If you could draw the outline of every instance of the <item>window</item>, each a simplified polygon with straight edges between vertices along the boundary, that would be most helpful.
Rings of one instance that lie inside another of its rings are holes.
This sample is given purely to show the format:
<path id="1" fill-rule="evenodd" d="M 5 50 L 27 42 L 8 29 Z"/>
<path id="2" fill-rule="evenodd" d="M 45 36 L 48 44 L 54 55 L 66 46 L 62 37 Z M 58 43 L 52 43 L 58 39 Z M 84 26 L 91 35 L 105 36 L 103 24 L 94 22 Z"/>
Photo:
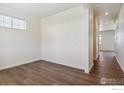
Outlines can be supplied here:
<path id="1" fill-rule="evenodd" d="M 14 18 L 13 19 L 12 23 L 13 21 L 13 28 L 18 29 L 25 30 L 26 28 L 26 22 L 22 20 Z"/>
<path id="2" fill-rule="evenodd" d="M 3 26 L 6 27 L 11 28 L 11 17 L 5 16 L 3 18 Z"/>
<path id="3" fill-rule="evenodd" d="M 3 27 L 11 28 L 16 29 L 22 30 L 26 30 L 26 24 L 27 24 L 25 20 L 23 20 L 16 18 L 11 17 L 2 15 L 0 15 L 0 26 Z"/>
<path id="4" fill-rule="evenodd" d="M 3 17 L 4 16 L 0 15 L 0 26 L 3 26 Z"/>
<path id="5" fill-rule="evenodd" d="M 11 17 L 0 15 L 0 26 L 5 27 L 11 28 Z"/>

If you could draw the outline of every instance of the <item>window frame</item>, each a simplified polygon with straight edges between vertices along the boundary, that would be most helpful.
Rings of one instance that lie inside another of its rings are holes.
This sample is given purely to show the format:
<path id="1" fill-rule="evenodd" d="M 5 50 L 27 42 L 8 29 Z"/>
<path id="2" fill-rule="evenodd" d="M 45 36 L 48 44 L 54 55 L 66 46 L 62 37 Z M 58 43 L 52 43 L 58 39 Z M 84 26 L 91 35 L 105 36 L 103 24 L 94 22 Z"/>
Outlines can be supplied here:
<path id="1" fill-rule="evenodd" d="M 23 19 L 14 17 L 12 19 L 12 29 L 21 30 L 27 30 L 27 21 Z M 23 29 L 13 28 L 13 19 L 15 19 L 23 21 L 26 23 L 25 26 L 25 28 Z"/>
<path id="2" fill-rule="evenodd" d="M 3 18 L 3 25 L 5 22 L 4 21 L 4 17 L 10 17 L 11 21 L 10 24 L 11 26 L 10 27 L 6 27 L 5 25 L 2 27 L 8 28 L 12 28 L 12 17 L 3 15 L 2 14 Z"/>
<path id="3" fill-rule="evenodd" d="M 11 18 L 11 27 L 0 26 L 0 28 L 3 28 L 12 29 L 12 18 L 11 16 L 0 14 L 0 15 L 4 17 L 4 16 L 9 17 Z M 4 18 L 3 21 L 4 22 Z M 3 24 L 4 24 L 5 23 L 3 23 Z"/>
<path id="4" fill-rule="evenodd" d="M 12 16 L 4 14 L 0 14 L 2 16 L 6 16 L 11 18 L 11 27 L 0 26 L 0 28 L 3 28 L 16 30 L 26 31 L 27 30 L 27 26 L 28 22 L 26 19 L 17 17 Z M 25 25 L 25 29 L 23 29 L 13 28 L 13 20 L 14 18 L 20 20 L 24 21 L 26 24 Z"/>

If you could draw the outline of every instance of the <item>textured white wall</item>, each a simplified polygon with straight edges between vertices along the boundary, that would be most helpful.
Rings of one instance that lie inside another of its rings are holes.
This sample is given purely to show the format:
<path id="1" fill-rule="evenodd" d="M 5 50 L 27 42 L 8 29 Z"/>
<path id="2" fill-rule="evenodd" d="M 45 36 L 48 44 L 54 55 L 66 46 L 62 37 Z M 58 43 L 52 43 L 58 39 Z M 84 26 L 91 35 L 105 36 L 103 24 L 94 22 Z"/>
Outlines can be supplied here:
<path id="1" fill-rule="evenodd" d="M 120 12 L 119 16 L 118 20 L 119 18 L 118 22 L 119 20 L 119 26 L 116 32 L 116 37 L 117 35 L 116 42 L 116 57 L 120 65 L 124 72 L 124 5 L 123 5 Z"/>
<path id="2" fill-rule="evenodd" d="M 0 69 L 2 69 L 18 65 L 42 59 L 41 58 L 41 41 L 40 22 L 40 18 L 33 16 L 31 16 L 27 14 L 17 10 L 2 6 L 0 6 L 0 14 L 3 14 L 15 17 L 20 18 L 27 20 L 27 30 L 25 31 L 11 29 L 1 28 L 0 26 Z"/>
<path id="3" fill-rule="evenodd" d="M 89 41 L 89 10 L 84 8 L 83 6 L 78 6 L 80 7 L 73 8 L 57 14 L 42 19 L 42 39 L 42 52 L 41 56 L 43 60 L 45 60 L 61 64 L 77 68 L 82 69 L 84 69 L 87 73 L 89 70 L 89 57 L 88 53 L 89 45 L 88 47 Z"/>

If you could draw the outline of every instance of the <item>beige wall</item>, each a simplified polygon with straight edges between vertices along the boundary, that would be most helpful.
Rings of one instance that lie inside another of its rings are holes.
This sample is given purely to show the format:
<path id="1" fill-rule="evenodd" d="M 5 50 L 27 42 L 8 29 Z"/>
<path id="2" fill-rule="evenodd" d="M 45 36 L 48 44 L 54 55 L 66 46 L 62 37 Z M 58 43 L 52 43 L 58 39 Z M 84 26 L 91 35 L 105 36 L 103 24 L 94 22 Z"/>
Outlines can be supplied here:
<path id="1" fill-rule="evenodd" d="M 98 35 L 99 27 L 97 22 L 98 20 L 94 12 L 94 10 L 92 14 L 93 14 L 93 23 L 92 21 L 93 27 L 92 26 L 93 32 L 93 59 L 94 61 L 97 60 L 98 56 L 98 51 L 99 53 L 98 49 L 99 51 L 98 46 Z"/>
<path id="2" fill-rule="evenodd" d="M 96 22 L 95 15 L 92 17 L 94 17 L 93 24 L 93 57 L 95 61 L 96 59 Z"/>

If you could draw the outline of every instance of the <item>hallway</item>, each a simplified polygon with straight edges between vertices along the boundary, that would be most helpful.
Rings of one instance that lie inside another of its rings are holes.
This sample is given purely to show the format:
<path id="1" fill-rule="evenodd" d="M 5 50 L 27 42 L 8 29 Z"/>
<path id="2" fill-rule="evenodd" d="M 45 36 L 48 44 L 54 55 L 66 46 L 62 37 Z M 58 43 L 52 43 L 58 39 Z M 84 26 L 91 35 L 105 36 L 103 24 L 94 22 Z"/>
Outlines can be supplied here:
<path id="1" fill-rule="evenodd" d="M 124 84 L 124 76 L 123 72 L 120 67 L 116 60 L 117 59 L 113 56 L 115 56 L 114 52 L 105 52 L 101 51 L 100 53 L 100 57 L 98 62 L 96 62 L 90 73 L 90 74 L 102 79 L 102 78 L 107 80 L 108 79 L 109 80 L 108 84 L 112 83 L 115 84 Z"/>

